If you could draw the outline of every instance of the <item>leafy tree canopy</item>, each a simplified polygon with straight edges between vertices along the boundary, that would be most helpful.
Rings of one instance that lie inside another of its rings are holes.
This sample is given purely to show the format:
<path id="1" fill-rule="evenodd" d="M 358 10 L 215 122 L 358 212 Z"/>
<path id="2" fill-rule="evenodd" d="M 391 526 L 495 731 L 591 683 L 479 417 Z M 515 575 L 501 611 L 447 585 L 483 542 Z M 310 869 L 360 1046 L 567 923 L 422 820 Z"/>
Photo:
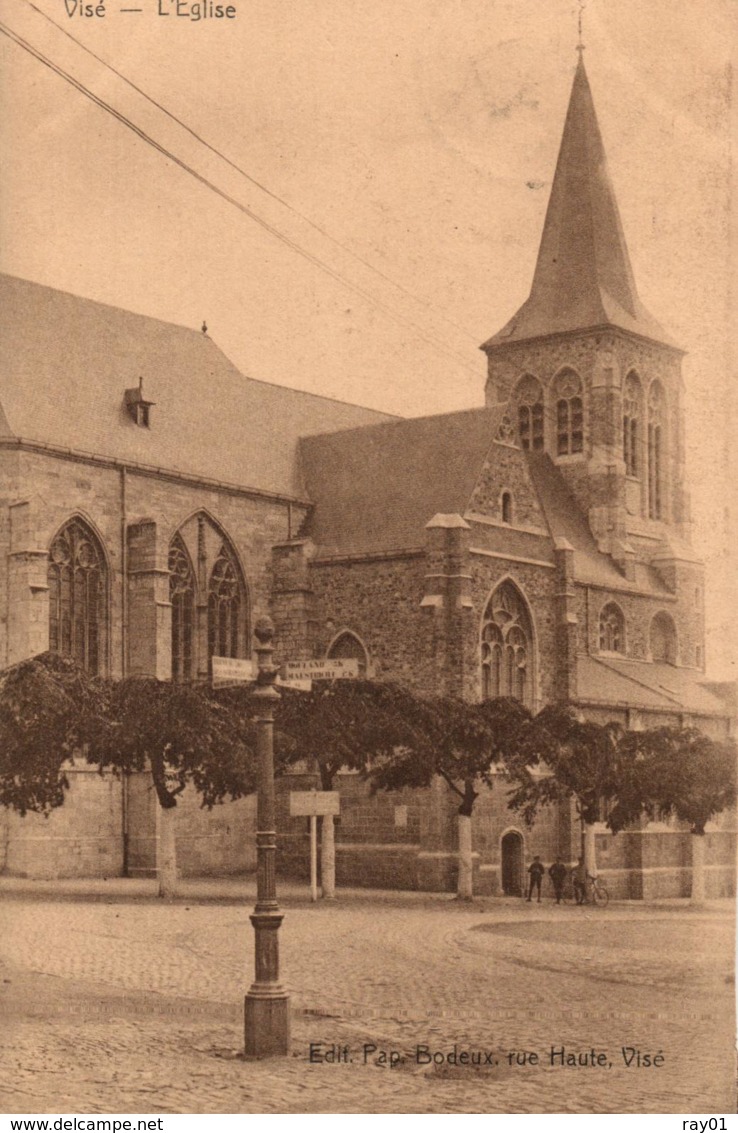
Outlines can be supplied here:
<path id="1" fill-rule="evenodd" d="M 249 712 L 228 704 L 205 684 L 179 685 L 147 678 L 131 678 L 117 682 L 91 677 L 75 661 L 47 652 L 0 673 L 0 802 L 24 814 L 28 811 L 46 812 L 62 804 L 68 784 L 65 767 L 72 756 L 117 773 L 141 770 L 149 764 L 160 804 L 166 809 L 176 805 L 176 797 L 189 781 L 200 794 L 204 807 L 250 793 L 255 789 L 253 703 Z"/>
<path id="2" fill-rule="evenodd" d="M 305 693 L 283 688 L 276 713 L 277 749 L 287 762 L 308 761 L 318 763 L 322 789 L 331 790 L 335 775 L 343 768 L 365 770 L 371 763 L 389 758 L 395 750 L 414 743 L 417 735 L 417 719 L 422 704 L 412 692 L 397 684 L 362 680 L 337 680 L 332 682 L 315 682 L 310 693 Z"/>
<path id="3" fill-rule="evenodd" d="M 735 742 L 731 739 L 713 740 L 695 728 L 664 728 L 629 732 L 622 737 L 621 750 L 628 756 L 624 764 L 629 770 L 626 796 L 632 800 L 631 812 L 636 806 L 650 817 L 671 814 L 688 823 L 693 834 L 702 835 L 709 820 L 736 803 L 736 775 L 737 755 Z"/>
<path id="4" fill-rule="evenodd" d="M 411 719 L 408 742 L 391 753 L 380 763 L 371 769 L 370 776 L 374 788 L 392 789 L 426 786 L 439 774 L 460 798 L 459 814 L 470 815 L 481 783 L 492 785 L 494 772 L 499 763 L 507 764 L 530 722 L 530 714 L 519 701 L 504 697 L 474 705 L 452 697 L 416 699 Z"/>
<path id="5" fill-rule="evenodd" d="M 91 679 L 72 661 L 51 653 L 45 653 L 11 667 L 0 674 L 0 802 L 24 815 L 28 811 L 46 813 L 62 804 L 68 784 L 63 768 L 74 752 L 86 742 L 86 723 L 107 704 L 105 682 Z"/>
<path id="6" fill-rule="evenodd" d="M 508 761 L 509 774 L 518 783 L 508 801 L 509 807 L 521 813 L 527 823 L 532 824 L 541 806 L 572 797 L 584 822 L 590 824 L 598 821 L 601 802 L 604 798 L 610 803 L 618 799 L 623 782 L 623 764 L 629 756 L 618 744 L 623 730 L 615 723 L 602 725 L 592 721 L 582 720 L 571 706 L 564 704 L 546 706 L 537 716 Z M 617 812 L 611 811 L 608 818 L 612 829 L 621 829 L 631 812 L 623 806 Z"/>

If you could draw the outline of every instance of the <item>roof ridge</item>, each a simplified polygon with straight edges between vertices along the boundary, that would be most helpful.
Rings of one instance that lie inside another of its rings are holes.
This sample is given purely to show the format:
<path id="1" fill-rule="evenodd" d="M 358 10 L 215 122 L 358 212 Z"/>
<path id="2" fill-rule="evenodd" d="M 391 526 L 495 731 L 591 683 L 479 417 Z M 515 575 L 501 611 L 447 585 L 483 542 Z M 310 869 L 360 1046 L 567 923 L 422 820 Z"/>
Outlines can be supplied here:
<path id="1" fill-rule="evenodd" d="M 394 414 L 343 399 L 252 376 L 240 370 L 218 342 L 208 334 L 186 324 L 176 322 L 82 295 L 7 272 L 0 272 L 0 280 L 5 279 L 64 296 L 79 302 L 140 319 L 192 335 L 196 341 L 208 343 L 209 347 L 218 351 L 232 369 L 237 377 L 248 382 L 262 385 L 353 408 L 362 409 L 382 417 L 403 419 Z"/>
<path id="2" fill-rule="evenodd" d="M 389 419 L 356 426 L 350 426 L 346 428 L 328 430 L 323 433 L 312 433 L 308 436 L 302 437 L 301 441 L 311 441 L 316 439 L 341 433 L 364 431 L 386 427 L 414 424 L 420 422 L 438 420 L 445 418 L 459 417 L 465 414 L 480 413 L 494 413 L 500 406 L 507 403 L 497 403 L 495 407 L 482 406 L 446 412 L 409 417 L 403 417 L 387 415 Z"/>

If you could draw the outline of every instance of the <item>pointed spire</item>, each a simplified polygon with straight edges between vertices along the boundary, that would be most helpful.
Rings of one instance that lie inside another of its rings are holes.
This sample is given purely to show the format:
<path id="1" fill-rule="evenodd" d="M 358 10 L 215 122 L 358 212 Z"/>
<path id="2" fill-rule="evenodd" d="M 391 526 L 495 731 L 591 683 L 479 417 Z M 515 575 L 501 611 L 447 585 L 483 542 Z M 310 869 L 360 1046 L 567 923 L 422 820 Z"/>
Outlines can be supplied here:
<path id="1" fill-rule="evenodd" d="M 661 342 L 669 342 L 664 331 L 639 300 L 611 180 L 580 45 L 577 65 L 530 296 L 513 318 L 486 346 L 609 324 Z"/>

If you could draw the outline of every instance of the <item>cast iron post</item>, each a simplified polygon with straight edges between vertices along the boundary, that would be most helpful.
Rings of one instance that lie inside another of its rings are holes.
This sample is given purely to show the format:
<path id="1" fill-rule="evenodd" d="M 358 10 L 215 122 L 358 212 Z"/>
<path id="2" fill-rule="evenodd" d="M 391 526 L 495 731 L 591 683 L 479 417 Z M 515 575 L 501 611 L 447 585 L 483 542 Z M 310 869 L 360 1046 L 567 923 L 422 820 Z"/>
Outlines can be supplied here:
<path id="1" fill-rule="evenodd" d="M 257 721 L 258 791 L 256 845 L 257 851 L 257 900 L 251 919 L 255 932 L 255 980 L 245 998 L 245 1053 L 247 1057 L 263 1057 L 288 1054 L 290 1043 L 289 997 L 279 982 L 278 932 L 283 919 L 277 900 L 275 862 L 276 848 L 273 738 L 275 702 L 280 698 L 274 684 L 279 670 L 272 664 L 274 627 L 270 618 L 262 617 L 256 625 L 258 668 L 256 688 L 253 694 L 257 702 Z"/>

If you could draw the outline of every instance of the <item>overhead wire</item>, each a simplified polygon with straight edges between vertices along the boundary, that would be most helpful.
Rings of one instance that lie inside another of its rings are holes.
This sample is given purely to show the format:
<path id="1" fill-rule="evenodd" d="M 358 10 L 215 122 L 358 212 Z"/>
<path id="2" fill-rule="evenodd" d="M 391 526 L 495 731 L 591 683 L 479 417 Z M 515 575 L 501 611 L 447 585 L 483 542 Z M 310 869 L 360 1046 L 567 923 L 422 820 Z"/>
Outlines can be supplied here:
<path id="1" fill-rule="evenodd" d="M 421 340 L 477 376 L 479 371 L 445 344 L 427 334 L 411 320 L 399 313 L 327 264 L 206 177 L 146 132 L 127 116 L 103 99 L 6 24 L 0 20 L 0 32 L 72 86 L 101 109 L 108 113 L 163 156 L 173 162 L 201 184 L 247 216 L 271 235 L 371 305 L 383 311 L 393 319 L 411 328 Z M 100 62 L 240 174 L 297 215 L 340 247 L 345 247 L 303 214 L 248 174 L 125 76 L 117 69 L 103 60 L 45 14 L 30 0 L 25 0 L 26 4 L 41 15 L 86 52 Z M 544 416 L 552 425 L 556 420 L 556 414 L 544 404 Z M 366 262 L 368 266 L 400 289 L 405 289 Z M 363 261 L 348 249 L 343 249 Z M 407 291 L 411 298 L 418 299 Z"/>
<path id="2" fill-rule="evenodd" d="M 446 324 L 467 337 L 474 346 L 478 345 L 470 331 L 447 317 L 431 303 L 417 295 L 331 234 L 326 229 L 249 173 L 185 122 L 176 114 L 156 99 L 122 72 L 78 39 L 30 0 L 23 2 L 83 51 L 115 75 L 122 81 L 240 175 L 272 199 L 280 204 L 345 253 L 389 284 L 443 320 Z"/>
<path id="3" fill-rule="evenodd" d="M 0 21 L 0 32 L 103 110 L 108 113 L 142 140 L 191 176 L 205 187 L 247 216 L 271 235 L 323 272 L 373 306 L 382 311 L 395 321 L 411 328 L 420 339 L 459 365 L 478 376 L 478 370 L 450 347 L 429 335 L 415 323 L 398 312 L 354 282 L 346 278 L 260 216 L 252 209 L 225 191 L 155 139 L 124 114 L 92 91 L 82 82 L 56 63 L 4 22 Z"/>

